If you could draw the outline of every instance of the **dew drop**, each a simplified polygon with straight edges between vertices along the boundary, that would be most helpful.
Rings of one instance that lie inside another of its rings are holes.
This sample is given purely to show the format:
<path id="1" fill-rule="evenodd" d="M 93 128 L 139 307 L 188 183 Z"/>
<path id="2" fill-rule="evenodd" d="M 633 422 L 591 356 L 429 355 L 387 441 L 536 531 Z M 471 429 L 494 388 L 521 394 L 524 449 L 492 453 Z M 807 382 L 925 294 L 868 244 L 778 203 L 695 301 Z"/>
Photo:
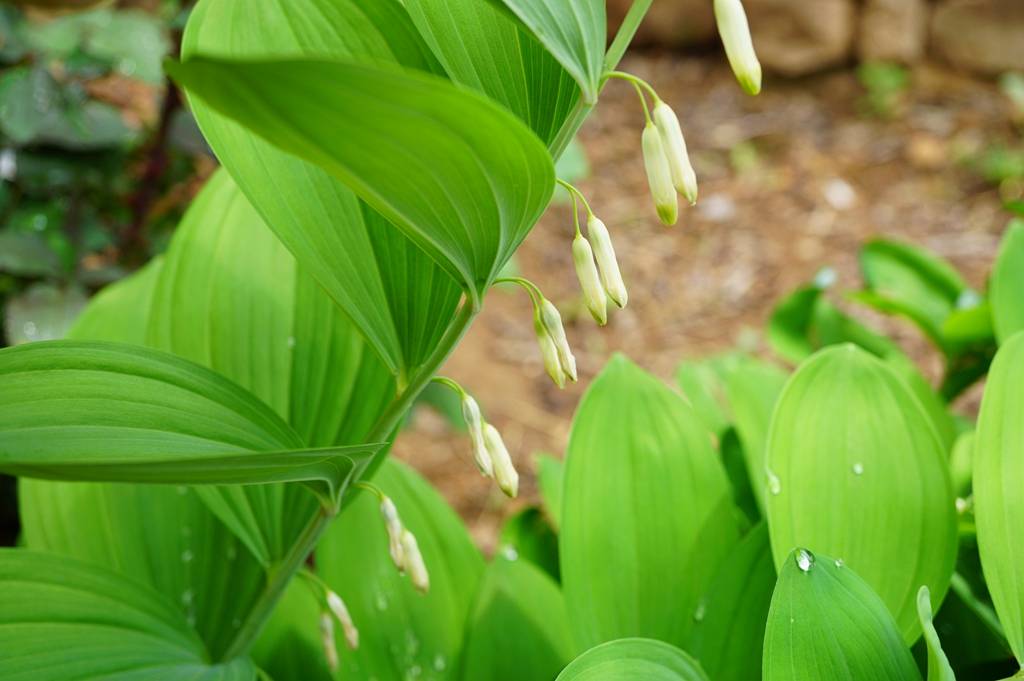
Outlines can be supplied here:
<path id="1" fill-rule="evenodd" d="M 514 561 L 518 559 L 519 555 L 515 547 L 510 545 L 507 545 L 502 548 L 501 553 L 502 557 L 506 560 L 510 561 Z"/>
<path id="2" fill-rule="evenodd" d="M 408 669 L 407 678 L 412 679 L 417 679 L 421 676 L 422 672 L 422 668 L 418 665 L 414 665 Z"/>
<path id="3" fill-rule="evenodd" d="M 706 604 L 703 600 L 699 602 L 694 612 L 693 616 L 694 622 L 702 622 L 706 614 Z"/>
<path id="4" fill-rule="evenodd" d="M 840 568 L 844 567 L 845 563 L 844 563 L 843 559 L 836 559 L 835 562 L 835 566 L 836 568 Z"/>
<path id="5" fill-rule="evenodd" d="M 182 592 L 181 599 L 182 603 L 187 606 L 191 604 L 195 595 L 191 589 L 187 589 Z"/>
<path id="6" fill-rule="evenodd" d="M 447 660 L 443 654 L 438 653 L 433 660 L 433 666 L 434 670 L 440 672 L 444 671 L 447 667 Z"/>
<path id="7" fill-rule="evenodd" d="M 287 347 L 290 349 L 294 348 L 296 344 L 296 338 L 293 336 L 289 336 L 287 339 Z"/>
<path id="8" fill-rule="evenodd" d="M 860 462 L 855 462 L 852 466 L 852 470 L 855 475 L 859 476 L 864 473 L 864 465 Z"/>
<path id="9" fill-rule="evenodd" d="M 956 510 L 958 514 L 962 514 L 966 512 L 970 507 L 970 501 L 967 499 L 958 497 L 955 501 Z"/>
<path id="10" fill-rule="evenodd" d="M 187 549 L 181 553 L 181 559 L 183 563 L 188 563 L 192 561 L 194 557 L 193 552 L 189 549 Z"/>
<path id="11" fill-rule="evenodd" d="M 382 593 L 378 593 L 376 597 L 375 604 L 377 609 L 382 612 L 387 610 L 389 605 L 386 596 Z"/>
<path id="12" fill-rule="evenodd" d="M 797 549 L 796 559 L 797 565 L 802 572 L 809 572 L 814 562 L 814 558 L 813 554 L 805 549 Z"/>
<path id="13" fill-rule="evenodd" d="M 777 475 L 769 469 L 766 471 L 768 484 L 768 488 L 771 494 L 778 496 L 781 492 L 781 482 Z"/>

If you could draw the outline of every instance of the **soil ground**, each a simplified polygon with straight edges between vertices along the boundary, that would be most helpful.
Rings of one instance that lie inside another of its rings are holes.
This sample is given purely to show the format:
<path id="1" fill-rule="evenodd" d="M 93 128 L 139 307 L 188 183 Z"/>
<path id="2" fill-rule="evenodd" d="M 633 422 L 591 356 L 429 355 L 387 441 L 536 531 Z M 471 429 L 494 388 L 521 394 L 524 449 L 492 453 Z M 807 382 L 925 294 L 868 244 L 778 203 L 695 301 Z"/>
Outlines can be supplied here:
<path id="1" fill-rule="evenodd" d="M 559 392 L 545 375 L 533 335 L 528 298 L 517 289 L 492 291 L 478 320 L 444 369 L 477 396 L 488 418 L 501 430 L 522 475 L 521 498 L 509 503 L 473 469 L 468 439 L 430 409 L 420 408 L 394 450 L 429 478 L 467 522 L 480 546 L 492 551 L 502 518 L 537 499 L 531 454 L 542 451 L 561 456 L 567 442 L 572 414 L 586 387 L 612 353 L 620 351 L 669 382 L 677 362 L 741 347 L 770 358 L 761 333 L 775 301 L 829 265 L 838 272 L 837 292 L 859 287 L 857 250 L 868 239 L 881 235 L 919 244 L 950 260 L 981 291 L 1008 217 L 995 191 L 963 161 L 996 141 L 1014 139 L 1011 106 L 995 86 L 927 65 L 913 71 L 912 86 L 895 116 L 884 118 L 865 112 L 864 91 L 853 71 L 838 71 L 798 81 L 768 79 L 759 98 L 743 95 L 720 55 L 687 57 L 647 54 L 628 57 L 621 68 L 647 79 L 679 115 L 701 183 L 699 205 L 683 208 L 678 226 L 669 229 L 658 223 L 647 189 L 639 145 L 643 119 L 634 91 L 623 83 L 611 83 L 579 136 L 590 162 L 590 176 L 576 182 L 611 231 L 630 294 L 628 308 L 614 313 L 605 328 L 596 327 L 581 305 L 570 256 L 571 208 L 562 203 L 550 209 L 516 255 L 520 273 L 533 281 L 561 308 L 579 365 L 580 382 Z M 941 364 L 920 337 L 903 323 L 847 308 L 896 336 L 931 376 Z M 970 411 L 977 392 L 960 406 Z"/>

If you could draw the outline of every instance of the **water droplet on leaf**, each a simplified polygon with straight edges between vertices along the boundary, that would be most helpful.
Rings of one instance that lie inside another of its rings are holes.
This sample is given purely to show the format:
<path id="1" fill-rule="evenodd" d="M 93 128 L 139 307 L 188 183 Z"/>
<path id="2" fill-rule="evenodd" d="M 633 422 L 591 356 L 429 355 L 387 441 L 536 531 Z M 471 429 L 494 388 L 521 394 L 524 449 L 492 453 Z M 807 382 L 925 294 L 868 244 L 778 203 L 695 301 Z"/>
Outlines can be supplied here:
<path id="1" fill-rule="evenodd" d="M 813 554 L 805 549 L 797 549 L 796 559 L 797 565 L 800 570 L 804 572 L 809 572 L 814 562 L 814 558 Z"/>

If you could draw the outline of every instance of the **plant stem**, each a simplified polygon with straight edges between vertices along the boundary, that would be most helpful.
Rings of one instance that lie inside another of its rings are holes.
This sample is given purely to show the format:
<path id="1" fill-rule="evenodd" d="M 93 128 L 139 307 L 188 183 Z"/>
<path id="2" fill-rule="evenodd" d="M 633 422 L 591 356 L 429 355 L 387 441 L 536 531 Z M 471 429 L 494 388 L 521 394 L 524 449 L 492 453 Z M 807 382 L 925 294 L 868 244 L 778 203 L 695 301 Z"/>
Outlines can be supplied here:
<path id="1" fill-rule="evenodd" d="M 625 53 L 639 26 L 654 0 L 635 0 L 627 14 L 605 56 L 604 66 L 607 71 L 614 70 Z M 575 136 L 593 107 L 584 103 L 581 96 L 577 101 L 576 105 L 572 113 L 563 125 L 550 147 L 552 157 L 558 159 L 562 154 L 569 143 Z M 606 83 L 601 83 L 602 90 Z"/>
<path id="2" fill-rule="evenodd" d="M 287 586 L 298 570 L 303 566 L 329 524 L 337 515 L 339 509 L 322 505 L 281 560 L 269 569 L 266 586 L 222 657 L 223 662 L 247 653 L 269 617 Z M 400 420 L 422 390 L 427 385 L 461 339 L 480 308 L 468 295 L 438 346 L 419 369 L 407 386 L 391 403 L 365 438 L 366 442 L 380 442 L 386 440 L 396 428 Z M 355 478 L 361 478 L 384 458 L 379 452 L 370 462 L 355 472 Z"/>

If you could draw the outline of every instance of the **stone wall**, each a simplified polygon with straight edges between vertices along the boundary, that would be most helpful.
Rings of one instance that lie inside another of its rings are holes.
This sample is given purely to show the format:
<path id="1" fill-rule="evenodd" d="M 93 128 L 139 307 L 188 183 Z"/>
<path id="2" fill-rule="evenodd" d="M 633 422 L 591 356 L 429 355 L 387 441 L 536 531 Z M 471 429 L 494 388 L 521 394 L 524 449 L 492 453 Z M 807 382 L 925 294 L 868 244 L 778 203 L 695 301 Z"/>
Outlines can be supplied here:
<path id="1" fill-rule="evenodd" d="M 940 59 L 956 67 L 990 76 L 1010 70 L 1024 70 L 1024 0 L 744 0 L 759 57 L 766 69 L 786 75 L 803 75 L 856 60 L 882 60 L 912 63 L 925 58 Z M 639 45 L 678 48 L 713 44 L 717 40 L 711 0 L 656 0 L 636 39 Z M 632 0 L 608 0 L 611 25 L 617 25 Z"/>

